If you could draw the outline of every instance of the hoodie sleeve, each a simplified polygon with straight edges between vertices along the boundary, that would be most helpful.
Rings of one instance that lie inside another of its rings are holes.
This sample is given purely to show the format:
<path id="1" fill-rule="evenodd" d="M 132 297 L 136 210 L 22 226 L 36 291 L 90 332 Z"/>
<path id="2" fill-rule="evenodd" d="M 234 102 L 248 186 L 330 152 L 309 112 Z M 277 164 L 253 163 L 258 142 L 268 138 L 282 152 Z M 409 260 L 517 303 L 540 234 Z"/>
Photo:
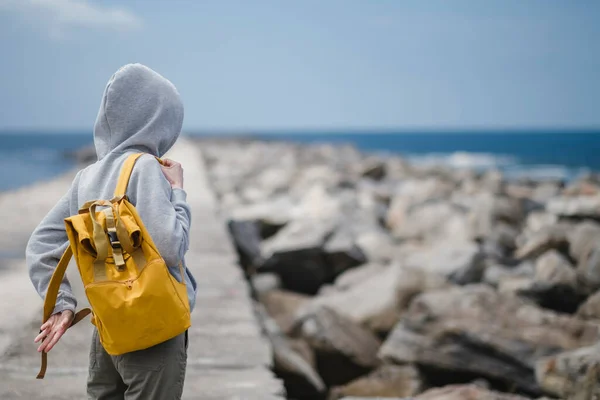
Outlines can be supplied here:
<path id="1" fill-rule="evenodd" d="M 70 216 L 70 201 L 79 179 L 79 174 L 77 174 L 70 189 L 57 203 L 43 219 L 30 236 L 26 249 L 26 261 L 30 278 L 39 295 L 44 298 L 52 275 L 62 255 L 69 245 L 64 223 L 64 219 Z M 53 314 L 66 310 L 75 311 L 77 303 L 66 275 L 61 284 Z"/>
<path id="2" fill-rule="evenodd" d="M 153 240 L 159 252 L 169 267 L 177 266 L 184 256 L 189 246 L 189 233 L 191 217 L 191 211 L 186 199 L 186 192 L 181 189 L 172 189 L 162 171 L 159 163 L 152 156 L 144 155 L 137 161 L 131 176 L 127 190 L 127 194 L 130 200 L 135 206 L 145 226 Z"/>

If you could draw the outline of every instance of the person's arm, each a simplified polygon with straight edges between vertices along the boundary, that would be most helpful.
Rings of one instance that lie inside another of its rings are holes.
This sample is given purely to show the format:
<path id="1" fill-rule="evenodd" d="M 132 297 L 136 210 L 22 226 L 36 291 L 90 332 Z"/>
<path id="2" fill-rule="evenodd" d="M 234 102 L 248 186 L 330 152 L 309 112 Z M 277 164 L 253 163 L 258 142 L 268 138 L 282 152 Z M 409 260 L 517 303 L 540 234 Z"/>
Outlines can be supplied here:
<path id="1" fill-rule="evenodd" d="M 172 188 L 157 160 L 150 156 L 144 155 L 136 162 L 127 191 L 128 196 L 136 208 L 144 224 L 155 244 L 159 252 L 169 267 L 176 267 L 184 256 L 189 246 L 189 234 L 191 215 L 190 207 L 186 201 L 186 192 L 182 189 L 183 181 Z"/>
<path id="2" fill-rule="evenodd" d="M 63 253 L 69 245 L 64 223 L 64 219 L 70 216 L 70 202 L 73 188 L 77 186 L 78 174 L 69 190 L 50 211 L 36 228 L 30 237 L 26 249 L 26 260 L 30 278 L 36 290 L 43 299 L 45 297 L 51 277 Z M 77 303 L 69 282 L 65 275 L 60 287 L 55 307 L 49 320 L 41 326 L 41 332 L 35 340 L 36 343 L 44 339 L 37 351 L 49 351 L 65 332 L 72 320 Z"/>

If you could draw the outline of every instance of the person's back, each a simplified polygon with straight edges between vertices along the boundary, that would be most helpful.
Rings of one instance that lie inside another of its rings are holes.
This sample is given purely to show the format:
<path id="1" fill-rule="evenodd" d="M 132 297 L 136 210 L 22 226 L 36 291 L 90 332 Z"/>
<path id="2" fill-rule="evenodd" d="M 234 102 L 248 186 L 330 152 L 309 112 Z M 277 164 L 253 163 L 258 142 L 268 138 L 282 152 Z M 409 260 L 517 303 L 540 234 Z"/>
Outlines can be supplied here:
<path id="1" fill-rule="evenodd" d="M 129 200 L 136 208 L 149 233 L 173 276 L 180 280 L 179 263 L 185 264 L 184 256 L 189 246 L 190 211 L 183 188 L 181 165 L 168 159 L 163 167 L 154 159 L 165 154 L 178 138 L 183 120 L 183 107 L 177 90 L 169 81 L 143 65 L 129 64 L 118 70 L 109 80 L 104 93 L 94 129 L 94 140 L 98 161 L 78 173 L 70 189 L 44 219 L 32 234 L 26 252 L 31 279 L 41 296 L 45 295 L 50 277 L 68 243 L 63 219 L 76 214 L 83 204 L 91 200 L 111 199 L 124 161 L 132 153 L 146 153 L 135 164 L 126 193 Z M 187 333 L 148 349 L 112 357 L 104 351 L 95 331 L 90 354 L 90 374 L 88 384 L 89 398 L 151 399 L 176 398 L 181 395 L 186 362 Z M 61 286 L 53 317 L 44 325 L 36 341 L 42 341 L 38 351 L 49 351 L 69 326 L 77 304 L 66 279 Z M 190 310 L 195 306 L 196 283 L 188 269 L 184 267 Z"/>

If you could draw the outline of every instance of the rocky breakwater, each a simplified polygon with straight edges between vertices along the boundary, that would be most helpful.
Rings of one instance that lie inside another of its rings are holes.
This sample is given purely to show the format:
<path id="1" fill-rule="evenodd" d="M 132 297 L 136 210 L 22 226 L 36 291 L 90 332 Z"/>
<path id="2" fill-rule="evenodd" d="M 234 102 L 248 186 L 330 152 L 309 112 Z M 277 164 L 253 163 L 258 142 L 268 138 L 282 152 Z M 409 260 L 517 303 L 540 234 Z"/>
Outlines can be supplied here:
<path id="1" fill-rule="evenodd" d="M 592 398 L 600 385 L 599 332 L 600 304 L 600 186 L 593 175 L 572 183 L 556 182 L 508 181 L 497 171 L 478 172 L 417 167 L 400 158 L 364 155 L 351 146 L 309 145 L 245 139 L 201 139 L 210 174 L 246 274 L 257 298 L 257 312 L 274 347 L 275 371 L 284 378 L 290 398 L 303 399 L 377 398 L 458 399 Z"/>

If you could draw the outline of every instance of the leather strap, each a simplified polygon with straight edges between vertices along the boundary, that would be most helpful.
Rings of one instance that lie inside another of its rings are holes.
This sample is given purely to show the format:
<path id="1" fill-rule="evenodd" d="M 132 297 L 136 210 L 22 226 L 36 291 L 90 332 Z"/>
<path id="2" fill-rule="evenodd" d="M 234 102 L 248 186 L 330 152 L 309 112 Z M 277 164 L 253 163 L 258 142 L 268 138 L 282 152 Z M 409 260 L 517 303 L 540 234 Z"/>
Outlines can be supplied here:
<path id="1" fill-rule="evenodd" d="M 134 166 L 138 158 L 142 156 L 145 153 L 137 153 L 129 156 L 123 165 L 116 188 L 114 194 L 115 197 L 125 196 L 130 177 Z M 163 162 L 159 157 L 155 157 L 162 166 Z"/>
<path id="2" fill-rule="evenodd" d="M 43 319 L 42 324 L 46 322 L 50 317 L 55 307 L 60 287 L 70 260 L 73 254 L 70 246 L 65 250 L 50 280 L 44 301 Z M 41 367 L 36 379 L 44 379 L 47 366 L 47 353 L 42 352 L 41 357 Z M 92 312 L 89 308 L 85 308 L 76 313 L 72 322 L 69 328 L 77 323 Z"/>

